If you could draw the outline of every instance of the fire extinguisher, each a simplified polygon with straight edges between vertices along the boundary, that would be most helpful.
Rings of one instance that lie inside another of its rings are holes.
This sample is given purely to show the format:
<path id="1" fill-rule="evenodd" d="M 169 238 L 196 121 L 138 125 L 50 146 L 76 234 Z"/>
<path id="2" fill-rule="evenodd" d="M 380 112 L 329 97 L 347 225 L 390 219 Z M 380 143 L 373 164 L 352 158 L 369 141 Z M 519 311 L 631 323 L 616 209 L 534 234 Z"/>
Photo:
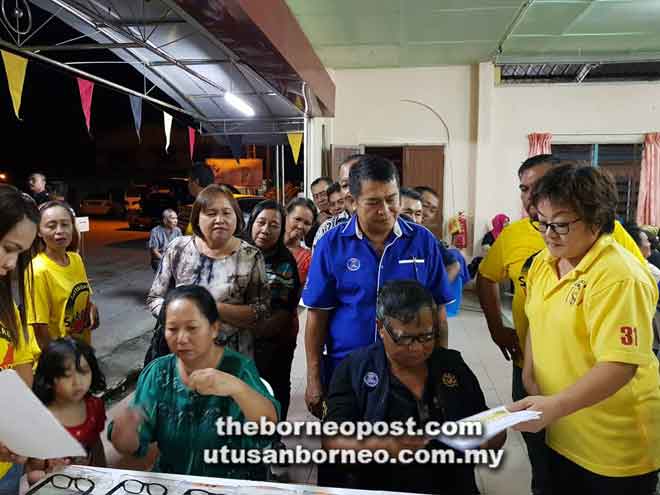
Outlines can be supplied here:
<path id="1" fill-rule="evenodd" d="M 456 221 L 456 227 L 452 235 L 452 243 L 455 247 L 459 249 L 463 249 L 467 247 L 467 221 L 464 213 L 459 211 Z"/>

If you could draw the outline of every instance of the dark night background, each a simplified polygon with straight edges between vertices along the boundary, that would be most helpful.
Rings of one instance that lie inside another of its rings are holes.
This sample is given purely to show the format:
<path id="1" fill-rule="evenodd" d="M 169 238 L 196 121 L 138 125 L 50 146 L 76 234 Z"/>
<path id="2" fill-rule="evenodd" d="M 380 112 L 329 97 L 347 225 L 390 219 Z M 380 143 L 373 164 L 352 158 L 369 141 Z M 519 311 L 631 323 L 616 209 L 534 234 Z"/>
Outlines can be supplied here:
<path id="1" fill-rule="evenodd" d="M 9 182 L 23 188 L 27 176 L 34 171 L 42 171 L 52 180 L 94 182 L 93 191 L 104 191 L 103 183 L 147 183 L 165 177 L 187 175 L 190 163 L 187 127 L 197 125 L 185 115 L 167 112 L 174 116 L 169 151 L 165 152 L 165 140 L 162 111 L 153 104 L 143 100 L 141 137 L 138 141 L 128 96 L 115 90 L 95 84 L 91 112 L 91 136 L 87 132 L 75 76 L 50 65 L 30 59 L 27 68 L 20 111 L 21 122 L 14 115 L 3 65 L 0 80 L 0 118 L 3 145 L 0 154 L 0 172 L 7 173 Z M 143 76 L 127 64 L 76 65 L 80 69 L 138 91 L 142 90 L 144 83 Z M 29 45 L 47 45 L 75 37 L 81 34 L 57 19 L 53 20 L 30 41 Z M 197 134 L 194 159 L 203 160 L 208 157 L 232 157 L 229 148 L 220 145 L 214 138 Z M 121 60 L 106 50 L 88 52 L 43 52 L 49 57 L 59 61 L 96 60 Z M 274 148 L 256 146 L 256 157 L 264 159 L 264 178 L 272 177 Z M 291 151 L 287 145 L 286 178 L 302 181 L 302 150 L 298 166 L 294 165 Z M 49 15 L 30 3 L 34 19 L 34 26 L 38 27 Z M 149 95 L 178 106 L 156 87 Z M 0 37 L 11 43 L 10 35 L 0 26 Z M 89 38 L 83 38 L 77 43 L 89 43 Z M 247 155 L 245 146 L 242 157 Z"/>

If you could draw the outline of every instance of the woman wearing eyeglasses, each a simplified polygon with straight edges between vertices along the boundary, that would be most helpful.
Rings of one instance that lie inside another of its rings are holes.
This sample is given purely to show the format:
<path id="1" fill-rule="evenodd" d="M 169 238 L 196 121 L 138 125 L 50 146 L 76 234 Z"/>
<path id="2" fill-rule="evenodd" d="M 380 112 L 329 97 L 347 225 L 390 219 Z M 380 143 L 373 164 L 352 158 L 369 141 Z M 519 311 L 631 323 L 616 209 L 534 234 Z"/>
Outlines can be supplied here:
<path id="1" fill-rule="evenodd" d="M 328 411 L 324 421 L 334 422 L 403 423 L 413 421 L 415 430 L 432 421 L 440 424 L 445 421 L 461 419 L 488 409 L 477 379 L 457 351 L 434 347 L 436 332 L 433 315 L 437 312 L 432 295 L 418 282 L 410 280 L 396 280 L 385 283 L 379 292 L 377 306 L 377 324 L 381 340 L 371 346 L 354 351 L 341 362 L 333 374 L 327 401 Z M 343 464 L 333 467 L 333 485 L 352 488 L 460 495 L 478 494 L 472 464 L 430 464 L 384 465 L 375 463 L 355 466 Z M 439 449 L 447 447 L 426 436 L 399 436 L 371 436 L 362 440 L 352 437 L 324 437 L 322 443 L 325 449 L 370 450 L 386 450 L 393 459 L 403 450 Z M 497 449 L 505 442 L 505 432 L 487 442 L 483 447 Z"/>
<path id="2" fill-rule="evenodd" d="M 657 359 L 652 353 L 652 320 L 658 296 L 657 287 L 647 268 L 612 238 L 617 200 L 616 189 L 610 177 L 597 168 L 562 165 L 547 173 L 535 186 L 532 201 L 538 212 L 538 226 L 547 247 L 536 257 L 527 277 L 526 313 L 530 323 L 525 352 L 523 379 L 530 396 L 513 404 L 512 410 L 541 410 L 541 419 L 518 425 L 521 431 L 537 432 L 545 428 L 552 493 L 654 495 L 660 461 L 660 382 Z"/>

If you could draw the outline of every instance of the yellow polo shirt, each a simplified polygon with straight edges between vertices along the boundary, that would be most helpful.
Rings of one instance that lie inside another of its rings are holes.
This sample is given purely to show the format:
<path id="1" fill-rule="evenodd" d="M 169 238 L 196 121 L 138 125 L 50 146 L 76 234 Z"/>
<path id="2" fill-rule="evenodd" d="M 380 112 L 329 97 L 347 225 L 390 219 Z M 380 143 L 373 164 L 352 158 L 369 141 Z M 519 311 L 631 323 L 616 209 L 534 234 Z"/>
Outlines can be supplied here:
<path id="1" fill-rule="evenodd" d="M 536 257 L 528 274 L 526 313 L 530 322 L 529 331 L 533 353 L 535 379 L 543 395 L 554 395 L 574 384 L 600 362 L 630 363 L 638 366 L 634 378 L 613 395 L 599 403 L 560 419 L 547 428 L 546 441 L 551 448 L 580 466 L 599 475 L 616 477 L 641 475 L 660 468 L 660 375 L 658 371 L 658 361 L 652 352 L 652 321 L 658 297 L 657 285 L 647 269 L 608 235 L 603 235 L 574 269 L 559 280 L 556 271 L 556 260 L 546 249 Z"/>
<path id="2" fill-rule="evenodd" d="M 489 250 L 479 267 L 480 274 L 490 280 L 498 283 L 508 279 L 513 280 L 514 292 L 512 306 L 512 314 L 521 349 L 524 353 L 528 324 L 525 312 L 526 286 L 526 277 L 536 254 L 546 248 L 542 235 L 533 227 L 529 217 L 512 223 L 505 227 Z M 612 235 L 614 239 L 632 253 L 646 266 L 646 262 L 637 245 L 617 220 Z M 518 367 L 523 367 L 523 356 L 514 362 Z"/>
<path id="3" fill-rule="evenodd" d="M 91 345 L 91 330 L 88 326 L 92 291 L 82 259 L 76 252 L 68 252 L 69 265 L 65 267 L 61 266 L 52 260 L 44 253 L 40 253 L 32 260 L 33 278 L 34 285 L 32 290 L 33 298 L 26 298 L 27 318 L 29 324 L 47 324 L 50 336 L 52 340 L 68 336 L 79 338 Z"/>

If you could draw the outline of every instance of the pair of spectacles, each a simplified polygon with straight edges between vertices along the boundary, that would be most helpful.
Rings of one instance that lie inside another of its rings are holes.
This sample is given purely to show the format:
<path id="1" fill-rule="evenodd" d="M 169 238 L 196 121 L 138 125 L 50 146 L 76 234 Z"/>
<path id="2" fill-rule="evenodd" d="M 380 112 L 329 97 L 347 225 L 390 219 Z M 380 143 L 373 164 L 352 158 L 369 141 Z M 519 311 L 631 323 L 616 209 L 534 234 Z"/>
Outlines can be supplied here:
<path id="1" fill-rule="evenodd" d="M 85 495 L 88 495 L 92 493 L 95 487 L 94 481 L 84 478 L 76 478 L 61 474 L 57 474 L 48 478 L 31 489 L 28 494 L 37 494 L 41 488 L 45 486 L 50 485 L 60 490 L 74 490 L 78 493 Z"/>
<path id="2" fill-rule="evenodd" d="M 139 495 L 143 494 L 152 495 L 167 495 L 168 489 L 164 485 L 157 483 L 148 483 L 132 479 L 130 480 L 125 480 L 118 485 L 105 495 L 109 495 L 116 492 L 121 489 L 126 493 L 134 495 Z"/>
<path id="3" fill-rule="evenodd" d="M 532 225 L 535 229 L 543 234 L 547 232 L 549 227 L 556 235 L 563 235 L 567 234 L 571 230 L 569 226 L 582 220 L 579 218 L 569 222 L 557 222 L 551 223 L 539 221 L 533 221 Z"/>
<path id="4" fill-rule="evenodd" d="M 436 333 L 435 328 L 429 331 L 421 334 L 415 335 L 396 335 L 393 331 L 388 325 L 384 323 L 383 326 L 388 334 L 396 345 L 407 346 L 411 346 L 414 342 L 418 342 L 421 344 L 427 343 L 435 339 Z"/>

